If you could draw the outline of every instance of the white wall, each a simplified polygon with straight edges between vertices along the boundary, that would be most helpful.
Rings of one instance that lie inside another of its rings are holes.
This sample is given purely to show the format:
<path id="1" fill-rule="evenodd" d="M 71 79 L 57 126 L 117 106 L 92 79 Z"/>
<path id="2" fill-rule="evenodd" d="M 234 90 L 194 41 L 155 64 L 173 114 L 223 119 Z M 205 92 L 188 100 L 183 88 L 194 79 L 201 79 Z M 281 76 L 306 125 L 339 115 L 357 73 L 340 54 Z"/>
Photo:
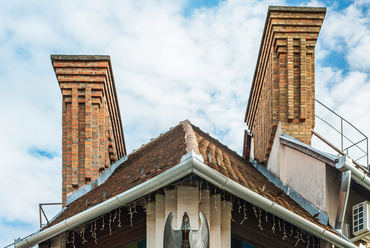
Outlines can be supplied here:
<path id="1" fill-rule="evenodd" d="M 301 152 L 286 146 L 280 143 L 280 138 L 281 132 L 279 123 L 276 133 L 267 166 L 267 169 L 278 178 L 286 185 L 293 189 L 293 190 L 319 209 L 324 212 L 327 212 L 326 200 L 326 164 Z"/>
<path id="2" fill-rule="evenodd" d="M 214 248 L 231 247 L 231 210 L 232 206 L 230 202 L 221 202 L 221 196 L 217 194 L 210 196 L 209 190 L 202 190 L 200 195 L 199 187 L 180 186 L 170 190 L 165 190 L 165 195 L 157 194 L 154 201 L 147 203 L 146 207 L 147 211 L 147 247 L 152 248 L 163 247 L 163 235 L 165 222 L 169 213 L 173 212 L 174 214 L 173 228 L 177 230 L 181 227 L 182 219 L 185 212 L 189 215 L 190 224 L 192 229 L 197 230 L 200 224 L 199 217 L 199 213 L 200 211 L 204 213 L 208 222 L 210 230 L 210 247 Z"/>

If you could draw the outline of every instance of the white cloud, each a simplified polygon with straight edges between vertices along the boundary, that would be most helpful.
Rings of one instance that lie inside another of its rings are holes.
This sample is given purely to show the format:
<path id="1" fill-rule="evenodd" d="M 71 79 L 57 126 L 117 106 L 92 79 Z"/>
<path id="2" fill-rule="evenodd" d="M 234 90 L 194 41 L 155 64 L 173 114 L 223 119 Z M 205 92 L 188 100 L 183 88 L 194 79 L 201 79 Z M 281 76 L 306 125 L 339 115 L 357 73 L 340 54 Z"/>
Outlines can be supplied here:
<path id="1" fill-rule="evenodd" d="M 50 54 L 107 54 L 111 56 L 123 123 L 127 148 L 131 151 L 186 119 L 217 138 L 232 149 L 241 152 L 243 140 L 244 115 L 261 39 L 268 5 L 286 5 L 285 1 L 225 1 L 214 7 L 197 9 L 188 18 L 182 15 L 186 1 L 153 0 L 147 1 L 88 1 L 46 1 L 9 1 L 0 10 L 0 86 L 1 90 L 0 107 L 2 118 L 0 133 L 0 164 L 3 172 L 0 176 L 0 189 L 6 203 L 0 205 L 0 245 L 4 246 L 13 242 L 13 238 L 29 234 L 38 229 L 38 202 L 60 202 L 61 190 L 61 94 L 50 61 Z M 318 65 L 336 49 L 349 62 L 349 71 L 345 74 L 342 68 L 316 67 L 316 96 L 370 135 L 367 125 L 369 108 L 369 79 L 370 59 L 367 55 L 369 51 L 369 13 L 364 10 L 369 1 L 356 1 L 352 5 L 339 12 L 329 8 L 316 51 Z M 35 149 L 56 154 L 53 158 L 41 157 L 30 152 Z M 305 5 L 323 5 L 318 1 L 309 1 Z"/>

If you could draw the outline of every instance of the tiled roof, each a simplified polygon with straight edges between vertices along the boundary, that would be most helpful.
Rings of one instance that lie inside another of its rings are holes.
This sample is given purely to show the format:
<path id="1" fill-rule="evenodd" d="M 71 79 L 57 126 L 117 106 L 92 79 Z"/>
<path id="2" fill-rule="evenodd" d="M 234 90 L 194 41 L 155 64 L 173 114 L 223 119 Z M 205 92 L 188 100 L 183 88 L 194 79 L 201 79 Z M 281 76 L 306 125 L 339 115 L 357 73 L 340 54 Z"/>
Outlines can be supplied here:
<path id="1" fill-rule="evenodd" d="M 199 153 L 203 156 L 204 163 L 215 170 L 247 188 L 257 193 L 314 223 L 329 230 L 331 229 L 315 220 L 312 216 L 291 198 L 284 193 L 272 183 L 247 161 L 236 153 L 196 127 L 186 120 L 162 135 L 143 146 L 129 155 L 127 160 L 122 163 L 106 181 L 85 195 L 68 205 L 66 209 L 50 224 L 53 225 L 121 193 L 140 184 L 153 178 L 176 165 L 180 163 L 182 156 L 193 150 L 194 152 Z"/>

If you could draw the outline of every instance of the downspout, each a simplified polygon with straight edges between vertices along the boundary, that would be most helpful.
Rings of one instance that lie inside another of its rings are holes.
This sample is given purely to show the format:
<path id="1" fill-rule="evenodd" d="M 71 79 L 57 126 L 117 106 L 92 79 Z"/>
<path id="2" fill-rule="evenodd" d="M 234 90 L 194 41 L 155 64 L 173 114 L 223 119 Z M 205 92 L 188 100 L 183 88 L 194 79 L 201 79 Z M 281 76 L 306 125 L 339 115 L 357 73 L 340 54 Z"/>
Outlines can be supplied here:
<path id="1" fill-rule="evenodd" d="M 350 187 L 351 179 L 351 170 L 348 170 L 342 173 L 341 189 L 340 187 L 340 189 L 338 205 L 337 213 L 335 223 L 335 229 L 341 233 L 342 233 L 343 224 L 344 220 L 345 212 L 347 205 Z"/>

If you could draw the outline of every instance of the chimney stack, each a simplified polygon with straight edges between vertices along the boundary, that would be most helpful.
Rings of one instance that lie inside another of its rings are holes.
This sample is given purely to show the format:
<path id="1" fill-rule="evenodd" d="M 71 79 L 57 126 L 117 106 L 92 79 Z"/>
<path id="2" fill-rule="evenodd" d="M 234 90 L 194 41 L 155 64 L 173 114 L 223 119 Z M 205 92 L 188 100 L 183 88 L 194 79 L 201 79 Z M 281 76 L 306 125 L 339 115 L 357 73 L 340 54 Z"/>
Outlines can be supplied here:
<path id="1" fill-rule="evenodd" d="M 62 198 L 63 206 L 66 206 L 66 198 L 67 194 L 96 179 L 99 175 L 102 172 L 117 160 L 126 155 L 126 151 L 122 124 L 111 64 L 109 56 L 64 55 L 51 55 L 52 64 L 63 96 L 62 141 L 62 168 L 63 179 L 62 188 Z"/>
<path id="2" fill-rule="evenodd" d="M 315 125 L 315 93 L 315 68 L 314 49 L 326 12 L 326 8 L 296 7 L 270 7 L 268 12 L 251 89 L 245 119 L 246 123 L 254 139 L 254 158 L 262 163 L 267 162 L 272 145 L 274 136 L 279 122 L 281 122 L 282 131 L 306 144 L 311 145 L 311 130 Z"/>

